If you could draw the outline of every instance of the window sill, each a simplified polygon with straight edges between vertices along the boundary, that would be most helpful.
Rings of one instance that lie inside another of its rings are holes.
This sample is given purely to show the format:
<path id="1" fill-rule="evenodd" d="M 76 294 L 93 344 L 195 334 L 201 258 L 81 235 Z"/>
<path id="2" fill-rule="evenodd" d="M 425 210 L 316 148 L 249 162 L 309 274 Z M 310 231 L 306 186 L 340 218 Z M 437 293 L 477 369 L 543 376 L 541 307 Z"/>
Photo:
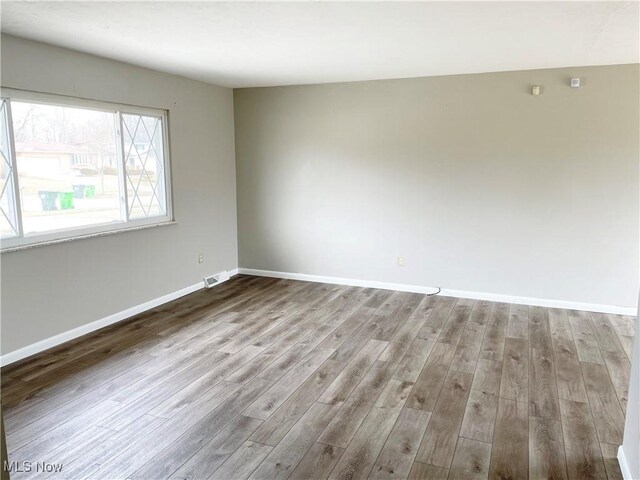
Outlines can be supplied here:
<path id="1" fill-rule="evenodd" d="M 71 237 L 52 240 L 48 240 L 40 242 L 10 247 L 1 250 L 0 253 L 2 254 L 26 250 L 30 249 L 71 242 L 79 240 L 94 238 L 135 231 L 144 230 L 172 225 L 176 225 L 177 221 L 167 221 L 160 223 L 156 223 L 145 225 L 134 226 L 100 232 L 79 235 Z"/>

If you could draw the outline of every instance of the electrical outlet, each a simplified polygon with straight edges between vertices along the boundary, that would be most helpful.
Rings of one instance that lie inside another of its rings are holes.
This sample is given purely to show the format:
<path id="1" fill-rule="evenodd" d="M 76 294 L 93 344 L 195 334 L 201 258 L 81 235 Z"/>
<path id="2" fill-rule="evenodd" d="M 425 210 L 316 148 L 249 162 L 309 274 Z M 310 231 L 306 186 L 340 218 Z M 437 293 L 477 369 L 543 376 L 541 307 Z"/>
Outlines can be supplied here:
<path id="1" fill-rule="evenodd" d="M 198 263 L 201 264 L 204 262 L 204 255 L 201 253 L 200 252 L 198 259 Z"/>
<path id="2" fill-rule="evenodd" d="M 405 266 L 405 258 L 401 256 L 398 256 L 397 259 L 397 266 L 401 267 Z"/>

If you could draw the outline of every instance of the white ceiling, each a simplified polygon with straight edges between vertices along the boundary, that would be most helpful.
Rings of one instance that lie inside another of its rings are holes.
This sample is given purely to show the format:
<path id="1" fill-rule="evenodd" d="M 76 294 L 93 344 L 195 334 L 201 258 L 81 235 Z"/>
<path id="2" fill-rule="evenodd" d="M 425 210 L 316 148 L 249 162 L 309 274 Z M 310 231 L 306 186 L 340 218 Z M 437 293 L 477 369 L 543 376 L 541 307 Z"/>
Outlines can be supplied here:
<path id="1" fill-rule="evenodd" d="M 202 2 L 24 2 L 1 1 L 1 25 L 4 32 L 229 87 L 264 86 L 334 82 L 576 66 L 639 63 L 639 2 L 391 2 L 387 3 L 359 2 L 348 3 Z"/>

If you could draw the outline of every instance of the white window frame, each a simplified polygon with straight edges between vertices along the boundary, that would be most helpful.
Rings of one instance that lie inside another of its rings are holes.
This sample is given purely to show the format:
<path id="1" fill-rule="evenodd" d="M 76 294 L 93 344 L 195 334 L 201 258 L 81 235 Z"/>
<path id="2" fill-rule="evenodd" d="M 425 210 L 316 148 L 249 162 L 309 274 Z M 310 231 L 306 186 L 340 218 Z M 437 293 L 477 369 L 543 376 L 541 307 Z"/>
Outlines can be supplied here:
<path id="1" fill-rule="evenodd" d="M 59 243 L 67 241 L 141 229 L 175 223 L 173 214 L 170 149 L 169 140 L 169 110 L 92 100 L 74 97 L 0 87 L 0 98 L 7 100 L 9 129 L 10 135 L 9 142 L 10 154 L 13 165 L 15 205 L 17 211 L 19 231 L 17 236 L 0 239 L 0 249 L 1 253 L 37 246 Z M 20 207 L 20 196 L 18 180 L 18 172 L 12 121 L 10 114 L 11 100 L 51 105 L 73 107 L 114 113 L 116 121 L 116 150 L 119 163 L 118 173 L 120 186 L 120 201 L 123 221 L 104 224 L 96 224 L 85 227 L 75 227 L 25 235 L 22 228 L 22 215 Z M 122 129 L 122 114 L 145 115 L 160 117 L 162 129 L 164 168 L 164 178 L 166 211 L 166 215 L 129 220 L 129 208 L 127 195 L 126 172 L 124 153 L 124 137 Z"/>

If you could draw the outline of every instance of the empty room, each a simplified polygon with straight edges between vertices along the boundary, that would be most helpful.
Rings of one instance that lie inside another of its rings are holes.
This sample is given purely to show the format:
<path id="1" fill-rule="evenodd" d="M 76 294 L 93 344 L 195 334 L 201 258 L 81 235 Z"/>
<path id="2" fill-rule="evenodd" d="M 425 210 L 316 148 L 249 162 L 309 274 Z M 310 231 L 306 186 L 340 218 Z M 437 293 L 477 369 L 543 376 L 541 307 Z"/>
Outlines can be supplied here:
<path id="1" fill-rule="evenodd" d="M 1 480 L 52 479 L 126 480 L 593 479 L 640 480 L 640 335 L 636 335 L 640 280 L 640 1 L 241 2 L 171 1 L 1 1 L 0 6 L 0 372 Z"/>

